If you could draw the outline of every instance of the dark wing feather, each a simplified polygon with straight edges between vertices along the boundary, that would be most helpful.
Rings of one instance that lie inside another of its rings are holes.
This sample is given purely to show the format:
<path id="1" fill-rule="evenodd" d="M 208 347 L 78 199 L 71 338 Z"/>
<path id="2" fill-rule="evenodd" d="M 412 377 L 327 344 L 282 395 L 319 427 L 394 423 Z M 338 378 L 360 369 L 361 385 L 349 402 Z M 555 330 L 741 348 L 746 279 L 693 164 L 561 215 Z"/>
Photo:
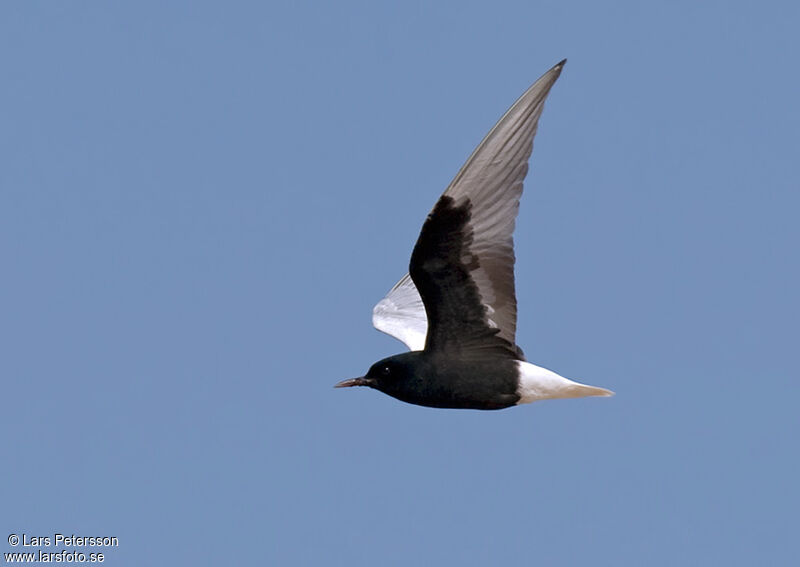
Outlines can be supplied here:
<path id="1" fill-rule="evenodd" d="M 487 135 L 456 176 L 428 216 L 411 257 L 410 275 L 422 298 L 428 319 L 428 332 L 425 348 L 429 350 L 454 349 L 464 350 L 489 348 L 522 359 L 522 353 L 515 344 L 516 322 L 516 301 L 514 287 L 514 270 L 513 231 L 534 137 L 546 97 L 565 64 L 563 60 L 547 72 L 519 98 Z"/>

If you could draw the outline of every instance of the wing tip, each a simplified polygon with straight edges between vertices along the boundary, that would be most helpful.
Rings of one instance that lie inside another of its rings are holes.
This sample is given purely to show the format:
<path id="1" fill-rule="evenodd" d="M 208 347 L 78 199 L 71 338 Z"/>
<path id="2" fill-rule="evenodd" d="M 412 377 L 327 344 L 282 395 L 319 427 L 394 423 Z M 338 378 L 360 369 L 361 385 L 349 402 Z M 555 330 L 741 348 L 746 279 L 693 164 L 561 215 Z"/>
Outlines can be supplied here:
<path id="1" fill-rule="evenodd" d="M 558 78 L 566 63 L 568 59 L 564 58 L 552 67 L 545 75 L 546 76 L 551 75 L 555 75 L 553 81 Z"/>

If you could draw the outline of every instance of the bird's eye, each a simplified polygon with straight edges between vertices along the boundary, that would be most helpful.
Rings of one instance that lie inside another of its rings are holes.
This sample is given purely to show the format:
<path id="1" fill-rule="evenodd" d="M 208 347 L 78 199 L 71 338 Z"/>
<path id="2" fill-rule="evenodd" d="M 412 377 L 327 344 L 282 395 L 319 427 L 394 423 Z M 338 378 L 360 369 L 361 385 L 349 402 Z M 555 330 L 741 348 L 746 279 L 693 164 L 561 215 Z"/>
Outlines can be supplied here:
<path id="1" fill-rule="evenodd" d="M 390 375 L 391 371 L 389 366 L 387 365 L 386 365 L 381 368 L 381 373 L 383 376 L 387 376 Z"/>

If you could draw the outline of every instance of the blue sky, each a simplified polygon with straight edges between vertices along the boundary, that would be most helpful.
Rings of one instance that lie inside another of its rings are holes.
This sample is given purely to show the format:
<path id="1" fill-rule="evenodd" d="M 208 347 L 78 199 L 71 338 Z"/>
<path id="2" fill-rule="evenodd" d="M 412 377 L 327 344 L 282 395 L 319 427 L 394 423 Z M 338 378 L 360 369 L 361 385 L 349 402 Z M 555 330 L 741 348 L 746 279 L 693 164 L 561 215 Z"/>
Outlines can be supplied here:
<path id="1" fill-rule="evenodd" d="M 787 565 L 796 560 L 800 472 L 798 398 L 800 143 L 800 9 L 795 2 L 497 2 L 232 2 L 16 2 L 0 7 L 0 104 L 0 326 L 3 436 L 0 528 L 7 534 L 116 536 L 121 545 L 105 551 L 110 565 L 200 565 L 233 561 L 246 565 Z M 362 374 L 373 362 L 404 347 L 370 327 L 371 308 L 402 274 L 424 216 L 476 144 L 511 103 L 543 72 L 565 56 L 569 60 L 544 109 L 517 226 L 518 340 L 531 360 L 577 380 L 614 389 L 615 398 L 547 402 L 496 412 L 435 410 L 407 405 L 368 389 L 333 390 L 335 381 Z"/>

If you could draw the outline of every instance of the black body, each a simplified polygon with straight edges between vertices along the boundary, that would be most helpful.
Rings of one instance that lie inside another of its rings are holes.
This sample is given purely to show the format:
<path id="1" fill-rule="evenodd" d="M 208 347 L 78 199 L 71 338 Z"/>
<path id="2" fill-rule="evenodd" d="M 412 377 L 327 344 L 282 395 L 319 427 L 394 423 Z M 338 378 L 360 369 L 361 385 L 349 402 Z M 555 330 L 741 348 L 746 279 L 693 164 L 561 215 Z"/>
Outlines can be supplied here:
<path id="1" fill-rule="evenodd" d="M 512 359 L 471 359 L 420 351 L 415 351 L 392 356 L 375 363 L 364 378 L 364 384 L 405 402 L 429 407 L 490 410 L 506 408 L 515 405 L 520 398 L 516 392 L 518 384 L 518 372 L 516 364 Z"/>

